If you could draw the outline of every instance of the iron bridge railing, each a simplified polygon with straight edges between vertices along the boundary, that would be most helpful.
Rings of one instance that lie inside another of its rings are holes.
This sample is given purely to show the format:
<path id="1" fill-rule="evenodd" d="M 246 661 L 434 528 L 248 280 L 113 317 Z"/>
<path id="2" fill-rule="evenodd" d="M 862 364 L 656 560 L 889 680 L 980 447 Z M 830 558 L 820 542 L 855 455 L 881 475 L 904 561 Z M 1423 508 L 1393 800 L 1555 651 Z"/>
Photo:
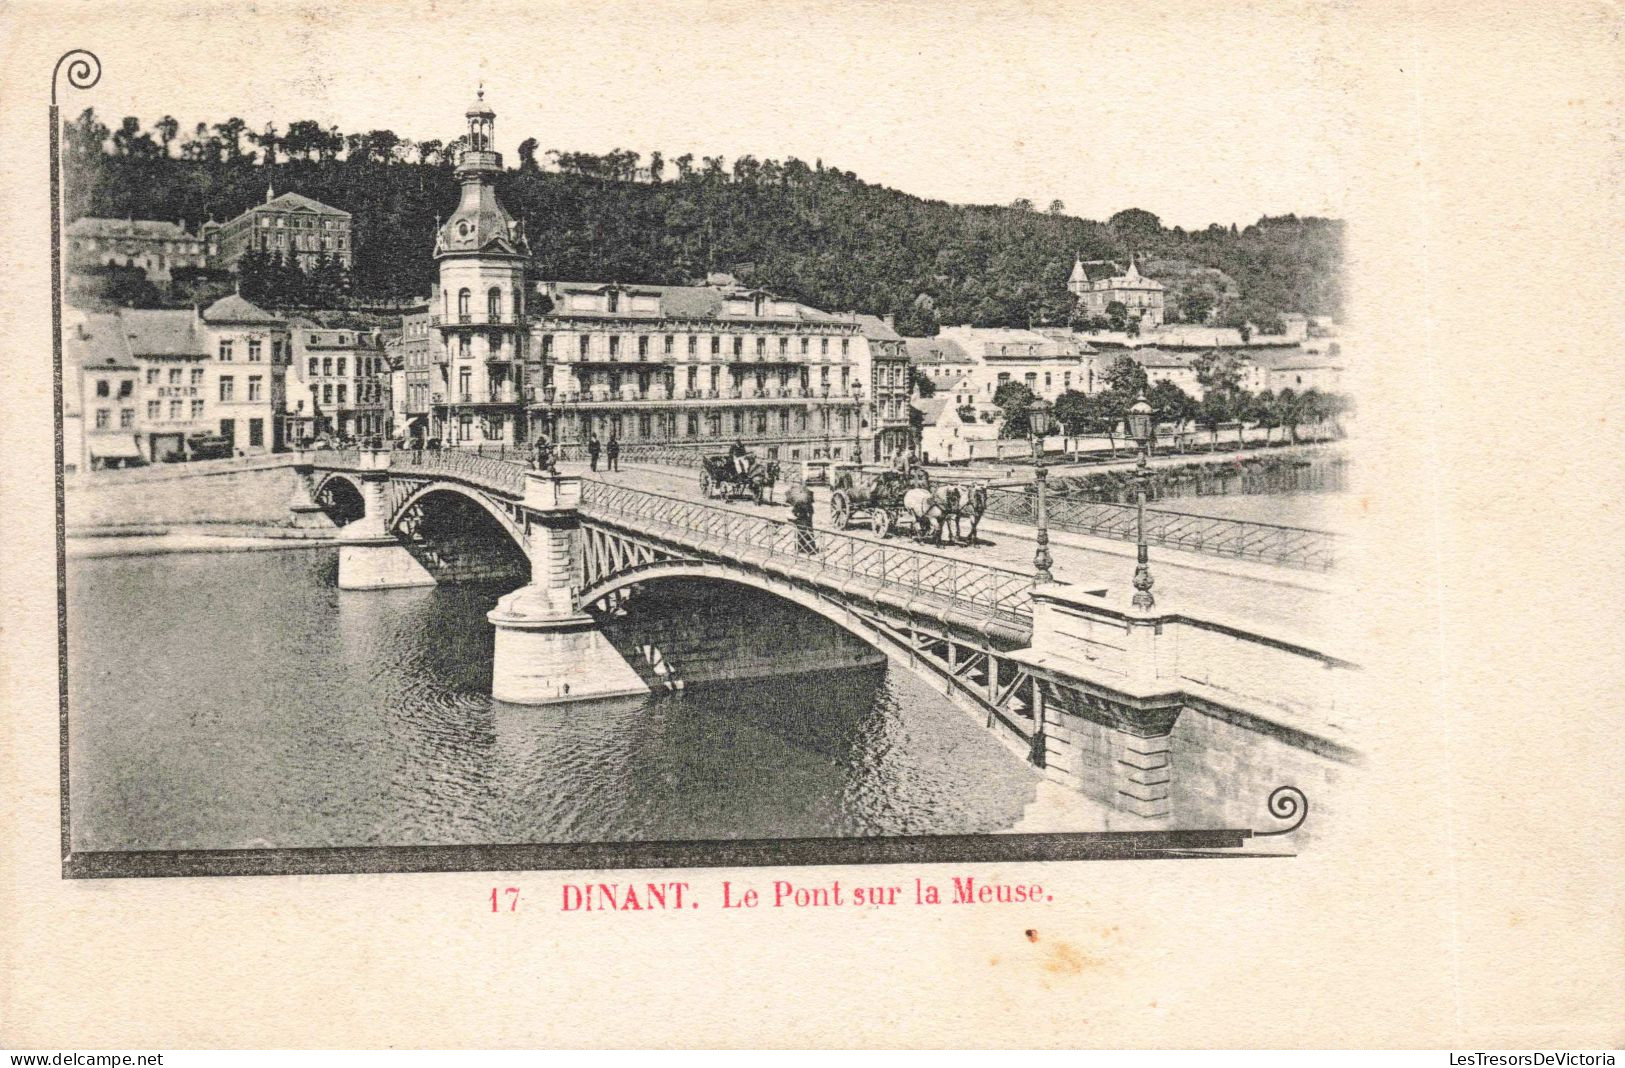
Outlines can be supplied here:
<path id="1" fill-rule="evenodd" d="M 587 480 L 582 483 L 582 514 L 636 530 L 662 529 L 671 533 L 671 540 L 715 554 L 748 560 L 765 556 L 809 564 L 828 581 L 868 580 L 893 590 L 939 598 L 977 614 L 991 613 L 1023 625 L 1031 622 L 1033 577 L 1020 572 L 967 562 L 947 556 L 823 530 L 804 531 L 789 522 L 768 519 L 659 494 Z"/>
<path id="2" fill-rule="evenodd" d="M 1209 554 L 1250 559 L 1304 569 L 1327 570 L 1335 565 L 1339 536 L 1331 532 L 1256 522 L 1208 517 L 1150 508 L 1146 510 L 1146 539 L 1150 543 Z M 1047 524 L 1052 528 L 1133 542 L 1137 540 L 1137 510 L 1135 505 L 1080 500 L 1052 494 L 1046 498 Z M 1026 524 L 1036 524 L 1036 499 L 1031 493 L 996 489 L 989 492 L 985 516 Z"/>

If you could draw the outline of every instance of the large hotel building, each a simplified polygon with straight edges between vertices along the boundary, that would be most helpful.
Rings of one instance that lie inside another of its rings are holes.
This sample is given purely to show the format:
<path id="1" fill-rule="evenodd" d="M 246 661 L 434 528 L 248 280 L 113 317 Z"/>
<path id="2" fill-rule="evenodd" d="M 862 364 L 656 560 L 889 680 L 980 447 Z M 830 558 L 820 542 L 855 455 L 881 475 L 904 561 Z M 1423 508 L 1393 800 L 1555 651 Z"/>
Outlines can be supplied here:
<path id="1" fill-rule="evenodd" d="M 439 280 L 428 306 L 432 351 L 427 412 L 404 411 L 416 431 L 452 447 L 521 446 L 544 431 L 560 444 L 580 444 L 595 434 L 603 443 L 711 447 L 742 440 L 783 461 L 815 457 L 887 459 L 910 446 L 907 349 L 889 325 L 872 317 L 826 312 L 715 276 L 701 287 L 534 280 L 526 235 L 497 199 L 494 182 L 501 171 L 501 157 L 492 147 L 493 113 L 481 98 L 467 111 L 468 139 L 455 171 L 462 187 L 459 205 L 436 234 Z"/>

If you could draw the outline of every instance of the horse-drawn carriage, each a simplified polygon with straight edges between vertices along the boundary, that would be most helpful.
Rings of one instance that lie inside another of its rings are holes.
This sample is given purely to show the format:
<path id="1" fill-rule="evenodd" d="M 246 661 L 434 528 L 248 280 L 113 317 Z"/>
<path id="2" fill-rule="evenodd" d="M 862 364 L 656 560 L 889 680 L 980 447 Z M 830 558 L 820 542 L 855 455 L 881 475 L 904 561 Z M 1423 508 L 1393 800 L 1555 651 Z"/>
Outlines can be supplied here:
<path id="1" fill-rule="evenodd" d="M 857 476 L 845 475 L 838 480 L 831 496 L 831 517 L 836 530 L 845 530 L 854 520 L 865 519 L 882 539 L 896 530 L 906 529 L 918 540 L 934 539 L 939 546 L 950 532 L 954 541 L 962 540 L 962 520 L 969 519 L 970 531 L 966 544 L 975 543 L 977 526 L 986 505 L 986 488 L 983 484 L 933 486 L 926 470 L 916 466 L 905 472 L 896 470 Z"/>
<path id="2" fill-rule="evenodd" d="M 701 459 L 700 487 L 704 497 L 728 500 L 750 499 L 759 505 L 770 493 L 779 475 L 778 464 L 771 460 L 763 462 L 749 453 L 738 457 L 728 454 L 707 455 Z"/>

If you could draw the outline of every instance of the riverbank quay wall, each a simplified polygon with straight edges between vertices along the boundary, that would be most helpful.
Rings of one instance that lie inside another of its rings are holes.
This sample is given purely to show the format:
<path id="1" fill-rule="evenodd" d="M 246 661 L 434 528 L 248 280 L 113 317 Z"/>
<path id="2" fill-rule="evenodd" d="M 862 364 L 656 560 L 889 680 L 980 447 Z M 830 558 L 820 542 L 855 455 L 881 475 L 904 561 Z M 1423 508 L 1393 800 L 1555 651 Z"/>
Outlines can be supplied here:
<path id="1" fill-rule="evenodd" d="M 147 468 L 88 472 L 69 477 L 64 484 L 68 533 L 133 526 L 181 526 L 201 524 L 230 524 L 266 527 L 333 526 L 310 509 L 298 510 L 293 506 L 309 501 L 308 468 L 301 468 L 294 454 L 274 455 L 159 465 Z"/>

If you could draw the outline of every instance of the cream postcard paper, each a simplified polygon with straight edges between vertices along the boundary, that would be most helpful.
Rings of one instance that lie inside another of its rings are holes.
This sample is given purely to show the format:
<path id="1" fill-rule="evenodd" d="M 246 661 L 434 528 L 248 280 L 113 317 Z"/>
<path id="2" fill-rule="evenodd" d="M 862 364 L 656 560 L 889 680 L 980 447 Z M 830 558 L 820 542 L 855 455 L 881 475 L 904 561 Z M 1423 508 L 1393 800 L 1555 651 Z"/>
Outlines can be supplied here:
<path id="1" fill-rule="evenodd" d="M 1132 12 L 1012 5 L 381 6 L 364 8 L 14 5 L 6 11 L 6 446 L 5 960 L 0 1036 L 9 1047 L 794 1045 L 1599 1047 L 1622 1038 L 1620 727 L 1613 716 L 1612 349 L 1618 346 L 1618 10 L 1166 5 Z"/>

